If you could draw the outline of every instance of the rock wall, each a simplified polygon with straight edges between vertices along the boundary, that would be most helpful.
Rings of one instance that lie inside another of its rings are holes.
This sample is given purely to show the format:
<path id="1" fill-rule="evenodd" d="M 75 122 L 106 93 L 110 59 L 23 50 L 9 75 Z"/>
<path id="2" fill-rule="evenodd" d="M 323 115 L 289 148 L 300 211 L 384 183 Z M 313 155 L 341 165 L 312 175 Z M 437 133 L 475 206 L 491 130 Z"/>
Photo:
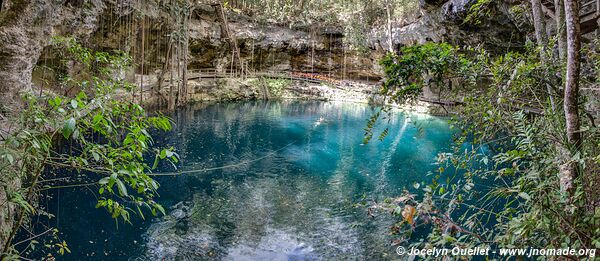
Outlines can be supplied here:
<path id="1" fill-rule="evenodd" d="M 478 0 L 420 0 L 421 14 L 417 20 L 409 24 L 393 25 L 392 31 L 393 49 L 397 49 L 402 46 L 421 44 L 427 42 L 448 42 L 452 44 L 473 46 L 482 45 L 490 52 L 521 48 L 524 44 L 526 36 L 530 29 L 522 14 L 518 14 L 511 8 L 517 4 L 513 1 L 504 0 L 494 1 L 490 8 L 490 15 L 481 17 L 478 24 L 465 22 L 467 16 L 471 7 Z M 374 28 L 369 35 L 370 43 L 374 48 L 383 49 L 389 49 L 387 38 L 389 34 L 385 28 Z"/>
<path id="2" fill-rule="evenodd" d="M 378 79 L 382 76 L 377 60 L 380 56 L 369 53 L 358 53 L 344 48 L 342 32 L 329 28 L 315 28 L 311 30 L 306 28 L 291 28 L 279 25 L 259 23 L 247 16 L 230 11 L 227 13 L 230 30 L 237 40 L 240 49 L 241 57 L 251 71 L 294 71 L 315 72 L 335 75 L 341 78 L 365 78 Z M 222 70 L 231 68 L 231 49 L 221 32 L 221 26 L 212 7 L 207 5 L 197 4 L 190 25 L 190 69 L 216 68 Z M 237 67 L 236 62 L 232 66 Z"/>
<path id="3" fill-rule="evenodd" d="M 69 33 L 78 36 L 86 35 L 93 31 L 97 23 L 96 16 L 104 6 L 103 0 L 89 0 L 83 7 L 83 1 L 71 0 L 67 1 L 47 0 L 24 0 L 14 1 L 3 1 L 0 13 L 0 80 L 0 116 L 11 111 L 11 107 L 19 105 L 18 93 L 32 90 L 32 72 L 43 49 L 49 41 L 52 35 Z"/>

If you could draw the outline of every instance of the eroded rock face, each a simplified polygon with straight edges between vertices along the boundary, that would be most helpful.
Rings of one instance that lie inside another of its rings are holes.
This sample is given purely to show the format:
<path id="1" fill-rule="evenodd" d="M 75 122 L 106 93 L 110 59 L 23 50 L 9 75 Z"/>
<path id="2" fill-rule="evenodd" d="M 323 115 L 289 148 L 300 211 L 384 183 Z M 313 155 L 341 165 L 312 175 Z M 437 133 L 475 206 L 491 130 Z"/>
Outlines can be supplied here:
<path id="1" fill-rule="evenodd" d="M 378 57 L 371 54 L 361 54 L 343 49 L 343 34 L 329 28 L 292 28 L 275 24 L 261 24 L 244 15 L 233 12 L 228 12 L 229 28 L 237 40 L 242 58 L 248 65 L 251 71 L 297 71 L 331 73 L 339 77 L 366 78 L 376 79 L 381 76 L 377 61 Z M 227 41 L 221 33 L 220 23 L 216 20 L 216 15 L 210 6 L 199 4 L 195 7 L 199 10 L 190 22 L 190 32 L 191 64 L 192 68 L 214 68 L 225 70 L 231 68 L 231 52 Z"/>
<path id="2" fill-rule="evenodd" d="M 393 49 L 397 49 L 402 46 L 417 44 L 422 44 L 426 42 L 447 42 L 457 45 L 468 45 L 473 46 L 482 45 L 491 52 L 513 48 L 517 48 L 523 45 L 526 33 L 520 31 L 510 10 L 511 2 L 499 1 L 493 5 L 492 15 L 482 18 L 480 24 L 465 23 L 465 19 L 476 0 L 421 0 L 421 16 L 415 22 L 401 26 L 392 27 Z M 374 48 L 383 49 L 389 49 L 387 41 L 388 33 L 385 28 L 374 28 L 370 34 L 371 44 Z"/>
<path id="3" fill-rule="evenodd" d="M 444 15 L 444 19 L 449 21 L 456 22 L 462 22 L 467 15 L 470 8 L 477 0 L 451 0 L 444 3 L 441 7 L 442 14 Z"/>
<path id="4" fill-rule="evenodd" d="M 42 0 L 24 0 L 22 1 L 5 1 L 0 12 L 0 79 L 0 102 L 6 111 L 19 105 L 19 92 L 27 92 L 31 90 L 32 72 L 44 47 L 48 44 L 51 36 L 66 33 L 77 36 L 83 36 L 92 32 L 97 24 L 97 15 L 105 6 L 102 0 L 90 0 L 84 7 L 81 1 L 72 0 L 68 1 Z"/>
<path id="5" fill-rule="evenodd" d="M 440 5 L 447 1 L 445 0 L 420 0 L 420 6 L 425 9 L 433 9 L 439 7 L 439 5 Z"/>

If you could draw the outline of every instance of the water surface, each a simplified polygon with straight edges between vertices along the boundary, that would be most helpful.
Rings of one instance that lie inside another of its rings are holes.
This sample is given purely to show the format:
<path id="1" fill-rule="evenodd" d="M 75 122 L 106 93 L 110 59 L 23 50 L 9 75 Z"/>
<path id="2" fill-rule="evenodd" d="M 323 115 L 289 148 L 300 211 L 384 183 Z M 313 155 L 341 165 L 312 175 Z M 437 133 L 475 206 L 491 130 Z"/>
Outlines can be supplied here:
<path id="1" fill-rule="evenodd" d="M 386 139 L 362 145 L 364 127 L 371 112 L 369 106 L 358 104 L 322 102 L 240 102 L 234 103 L 189 106 L 172 115 L 177 127 L 173 132 L 156 137 L 156 144 L 176 146 L 181 157 L 181 171 L 189 171 L 184 175 L 160 177 L 159 201 L 168 211 L 168 216 L 143 220 L 133 219 L 133 225 L 117 223 L 102 209 L 95 209 L 94 188 L 64 189 L 52 192 L 49 208 L 57 217 L 53 222 L 60 228 L 60 238 L 67 241 L 73 253 L 62 258 L 68 260 L 304 260 L 387 259 L 396 258 L 389 229 L 394 221 L 387 213 L 371 218 L 362 203 L 377 201 L 400 194 L 405 187 L 410 187 L 416 182 L 431 180 L 427 173 L 434 170 L 435 154 L 449 150 L 452 134 L 445 120 L 429 116 L 397 113 L 389 119 L 390 134 Z M 163 164 L 157 172 L 173 172 L 171 165 Z"/>

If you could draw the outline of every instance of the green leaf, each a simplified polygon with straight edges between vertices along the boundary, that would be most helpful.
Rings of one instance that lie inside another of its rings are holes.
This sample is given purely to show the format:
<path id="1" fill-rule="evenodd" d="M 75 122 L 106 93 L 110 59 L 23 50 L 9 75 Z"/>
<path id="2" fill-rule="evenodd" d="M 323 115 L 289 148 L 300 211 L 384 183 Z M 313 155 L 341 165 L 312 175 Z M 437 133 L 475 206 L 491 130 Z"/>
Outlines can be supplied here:
<path id="1" fill-rule="evenodd" d="M 63 125 L 62 133 L 65 138 L 65 139 L 69 139 L 69 138 L 74 131 L 76 126 L 76 121 L 74 118 L 70 118 L 64 122 L 64 127 Z"/>
<path id="2" fill-rule="evenodd" d="M 60 106 L 60 105 L 62 101 L 63 100 L 59 97 L 55 97 L 54 99 L 49 100 L 49 104 L 54 107 L 56 107 Z"/>
<path id="3" fill-rule="evenodd" d="M 5 155 L 9 163 L 12 164 L 14 163 L 14 159 L 12 155 L 11 154 L 7 154 Z"/>
<path id="4" fill-rule="evenodd" d="M 112 187 L 115 183 L 117 179 L 118 175 L 117 173 L 112 173 L 109 179 L 108 186 L 109 188 L 113 188 Z"/>
<path id="5" fill-rule="evenodd" d="M 122 196 L 128 196 L 127 190 L 124 184 L 120 179 L 116 179 L 116 183 L 120 194 Z"/>
<path id="6" fill-rule="evenodd" d="M 101 179 L 100 179 L 98 183 L 101 185 L 105 185 L 109 183 L 110 177 L 105 177 Z"/>
<path id="7" fill-rule="evenodd" d="M 138 204 L 137 206 L 136 204 L 136 207 L 138 211 L 138 213 L 142 219 L 146 219 L 145 218 L 141 209 Z"/>
<path id="8" fill-rule="evenodd" d="M 72 135 L 73 139 L 78 139 L 80 137 L 80 133 L 78 129 L 75 129 Z"/>
<path id="9" fill-rule="evenodd" d="M 154 190 L 157 190 L 159 186 L 159 185 L 155 180 L 151 180 L 150 183 L 150 184 Z"/>
<path id="10" fill-rule="evenodd" d="M 447 235 L 445 235 L 444 238 L 446 241 L 446 242 L 450 242 L 450 243 L 458 241 L 457 240 L 457 239 L 451 236 Z"/>
<path id="11" fill-rule="evenodd" d="M 157 155 L 156 154 L 154 162 L 152 166 L 152 169 L 156 169 L 158 167 L 159 161 L 159 156 Z"/>
<path id="12" fill-rule="evenodd" d="M 78 107 L 78 103 L 77 100 L 73 99 L 71 101 L 71 106 L 74 110 L 75 109 Z"/>
<path id="13" fill-rule="evenodd" d="M 99 113 L 98 112 L 95 116 L 94 114 L 93 120 L 93 124 L 99 124 L 103 119 L 103 115 Z"/>
<path id="14" fill-rule="evenodd" d="M 87 99 L 87 96 L 84 91 L 80 91 L 77 96 L 76 98 L 79 100 Z M 88 82 L 86 81 L 83 82 L 87 85 Z"/>
<path id="15" fill-rule="evenodd" d="M 157 209 L 164 215 L 166 214 L 164 209 L 161 205 L 157 204 L 155 205 L 156 209 Z"/>
<path id="16" fill-rule="evenodd" d="M 92 152 L 92 155 L 95 161 L 99 161 L 100 159 L 100 157 L 98 153 L 94 152 Z"/>
<path id="17" fill-rule="evenodd" d="M 529 201 L 530 199 L 531 201 L 531 198 L 528 194 L 524 192 L 521 192 L 517 195 L 524 199 Z"/>

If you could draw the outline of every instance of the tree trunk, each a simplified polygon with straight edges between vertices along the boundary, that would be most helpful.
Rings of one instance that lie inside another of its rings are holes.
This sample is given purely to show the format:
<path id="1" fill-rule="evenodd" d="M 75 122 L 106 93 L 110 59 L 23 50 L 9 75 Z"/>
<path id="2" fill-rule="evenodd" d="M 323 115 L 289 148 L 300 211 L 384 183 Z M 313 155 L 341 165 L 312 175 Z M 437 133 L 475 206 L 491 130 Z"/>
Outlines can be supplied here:
<path id="1" fill-rule="evenodd" d="M 183 45 L 183 61 L 182 76 L 183 80 L 182 85 L 182 98 L 179 105 L 182 106 L 186 104 L 188 99 L 188 66 L 189 60 L 188 62 L 189 44 L 189 32 L 188 28 L 189 14 L 189 4 L 185 14 L 183 25 L 184 34 Z"/>
<path id="2" fill-rule="evenodd" d="M 548 46 L 548 35 L 547 37 L 545 18 L 542 8 L 541 0 L 531 0 L 532 10 L 534 20 L 534 24 L 537 43 L 541 49 L 540 54 L 540 58 L 543 65 L 548 62 L 548 58 L 546 54 Z M 550 101 L 552 109 L 554 112 L 557 110 L 553 95 L 554 94 L 552 86 L 546 83 L 546 88 Z M 546 72 L 546 77 L 547 76 L 547 70 Z"/>
<path id="3" fill-rule="evenodd" d="M 240 51 L 235 36 L 230 32 L 229 27 L 228 21 L 222 4 L 218 3 L 219 4 L 212 4 L 214 9 L 217 14 L 217 18 L 221 25 L 221 35 L 226 38 L 230 46 L 235 60 L 237 60 L 239 68 L 243 68 L 243 63 L 241 57 Z M 234 62 L 232 59 L 232 63 Z"/>
<path id="4" fill-rule="evenodd" d="M 169 65 L 171 62 L 172 41 L 169 38 L 169 41 L 165 58 L 165 63 L 164 61 L 163 67 L 158 77 L 157 88 L 156 86 L 155 93 L 156 96 L 159 100 L 159 104 L 163 102 L 161 98 L 163 97 L 161 91 L 165 77 L 164 77 L 166 73 L 169 68 Z M 170 101 L 167 101 L 167 105 L 168 103 Z"/>
<path id="5" fill-rule="evenodd" d="M 577 148 L 581 145 L 581 134 L 579 133 L 580 121 L 578 111 L 579 82 L 580 70 L 580 64 L 581 34 L 579 12 L 579 3 L 575 0 L 565 0 L 565 7 L 567 30 L 567 70 L 565 92 L 565 97 L 564 108 L 567 121 L 567 131 L 569 143 Z"/>
<path id="6" fill-rule="evenodd" d="M 175 99 L 174 106 L 179 106 L 181 98 L 181 93 L 182 85 L 181 87 L 182 79 L 182 58 L 181 60 L 182 54 L 182 47 L 181 36 L 177 36 L 177 62 L 176 66 L 177 76 L 177 93 Z M 178 22 L 178 26 L 182 25 Z"/>
<path id="7" fill-rule="evenodd" d="M 392 32 L 391 13 L 391 9 L 389 0 L 386 0 L 386 6 L 387 22 L 388 40 L 388 50 L 389 52 L 393 52 L 393 41 Z"/>
<path id="8" fill-rule="evenodd" d="M 141 55 L 140 82 L 140 97 L 139 102 L 140 100 L 140 106 L 143 102 L 143 98 L 144 80 L 144 74 L 145 54 L 145 17 L 142 17 L 141 36 Z"/>
<path id="9" fill-rule="evenodd" d="M 580 62 L 581 34 L 579 16 L 579 4 L 577 0 L 565 0 L 566 27 L 567 35 L 567 64 L 566 83 L 564 93 L 564 108 L 566 123 L 568 146 L 572 151 L 576 151 L 580 149 L 582 141 L 580 130 L 580 121 L 578 109 L 579 84 L 580 68 Z M 577 178 L 578 173 L 577 168 L 577 163 L 569 163 L 570 166 L 565 169 L 565 172 L 561 180 L 565 180 L 567 185 L 565 189 L 571 193 L 573 193 L 572 181 Z"/>
<path id="10" fill-rule="evenodd" d="M 558 48 L 559 58 L 563 63 L 566 59 L 566 55 L 567 51 L 566 52 L 567 38 L 565 24 L 564 0 L 555 0 L 555 18 L 557 34 L 558 38 Z"/>
<path id="11" fill-rule="evenodd" d="M 176 55 L 177 49 L 173 50 L 172 49 L 171 62 L 169 63 L 170 77 L 170 84 L 169 93 L 168 110 L 170 111 L 174 110 L 175 106 L 175 99 L 174 95 L 175 83 L 174 75 L 175 77 L 175 67 L 174 65 L 176 61 Z M 170 40 L 175 42 L 175 39 Z M 177 48 L 177 44 L 176 46 L 173 48 Z"/>
<path id="12" fill-rule="evenodd" d="M 535 32 L 537 42 L 543 49 L 547 48 L 548 40 L 546 30 L 546 26 L 544 14 L 542 8 L 541 0 L 531 0 L 532 10 L 534 22 Z M 561 0 L 556 0 L 559 1 Z"/>

